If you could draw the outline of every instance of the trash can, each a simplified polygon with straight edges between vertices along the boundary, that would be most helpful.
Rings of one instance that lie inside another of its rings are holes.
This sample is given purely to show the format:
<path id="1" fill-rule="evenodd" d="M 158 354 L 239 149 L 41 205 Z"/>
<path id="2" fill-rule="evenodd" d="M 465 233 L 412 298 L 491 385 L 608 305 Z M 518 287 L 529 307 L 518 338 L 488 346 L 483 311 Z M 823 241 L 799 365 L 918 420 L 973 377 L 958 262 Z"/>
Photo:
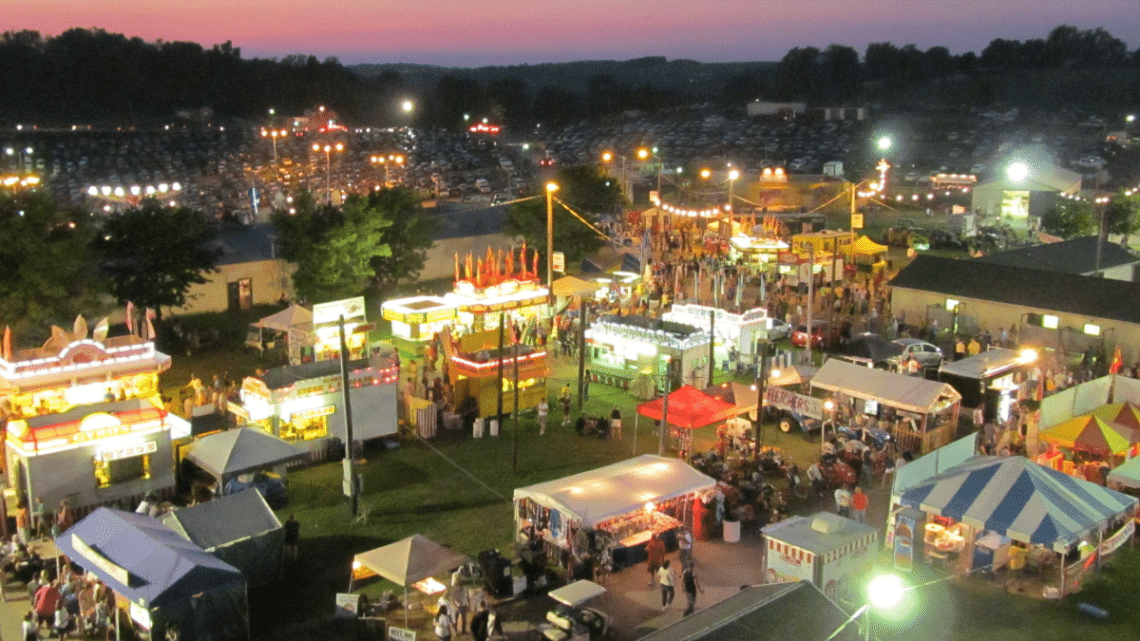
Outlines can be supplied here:
<path id="1" fill-rule="evenodd" d="M 730 520 L 726 519 L 723 524 L 723 540 L 728 543 L 734 543 L 739 542 L 741 527 L 740 521 Z"/>

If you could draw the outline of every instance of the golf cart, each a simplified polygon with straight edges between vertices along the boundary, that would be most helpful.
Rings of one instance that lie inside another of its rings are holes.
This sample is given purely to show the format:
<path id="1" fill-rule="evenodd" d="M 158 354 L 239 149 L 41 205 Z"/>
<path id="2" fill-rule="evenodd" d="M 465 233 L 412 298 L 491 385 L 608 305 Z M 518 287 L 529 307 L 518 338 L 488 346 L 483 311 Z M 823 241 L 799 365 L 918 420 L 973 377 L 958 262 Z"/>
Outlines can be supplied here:
<path id="1" fill-rule="evenodd" d="M 584 607 L 583 604 L 605 593 L 607 589 L 589 580 L 580 580 L 548 593 L 559 604 L 545 615 L 547 623 L 540 624 L 539 629 L 545 641 L 598 641 L 608 637 L 610 618 L 596 609 Z"/>

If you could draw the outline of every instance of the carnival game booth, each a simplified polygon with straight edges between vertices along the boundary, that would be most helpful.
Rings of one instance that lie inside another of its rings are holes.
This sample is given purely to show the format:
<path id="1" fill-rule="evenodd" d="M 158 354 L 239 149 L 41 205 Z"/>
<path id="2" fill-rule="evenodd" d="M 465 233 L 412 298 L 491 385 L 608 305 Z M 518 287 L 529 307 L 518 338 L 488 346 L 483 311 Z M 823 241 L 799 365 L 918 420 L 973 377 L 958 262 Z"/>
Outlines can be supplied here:
<path id="1" fill-rule="evenodd" d="M 707 331 L 690 325 L 643 316 L 632 315 L 628 316 L 605 316 L 594 322 L 585 331 L 591 375 L 596 381 L 625 388 L 641 375 L 650 376 L 659 388 L 663 387 L 670 364 L 687 379 L 691 374 L 708 365 L 708 345 L 711 337 Z"/>
<path id="2" fill-rule="evenodd" d="M 827 512 L 820 512 L 812 516 L 795 516 L 762 528 L 765 547 L 762 565 L 765 583 L 809 581 L 834 601 L 857 601 L 853 593 L 861 587 L 861 579 L 873 568 L 877 553 L 877 532 L 870 526 Z"/>
<path id="3" fill-rule="evenodd" d="M 844 263 L 842 257 L 834 256 L 830 252 L 816 253 L 800 252 L 796 249 L 800 246 L 795 246 L 790 250 L 777 254 L 777 273 L 785 278 L 787 284 L 794 287 L 802 284 L 805 290 L 810 277 L 822 278 L 823 282 L 831 282 L 842 279 Z"/>
<path id="4" fill-rule="evenodd" d="M 162 639 L 176 638 L 185 641 L 246 641 L 250 637 L 246 581 L 239 570 L 216 558 L 149 516 L 100 507 L 54 540 L 66 557 L 103 582 L 115 593 L 117 607 L 130 613 L 128 618 L 121 615 L 117 620 L 133 622 L 137 638 Z"/>
<path id="5" fill-rule="evenodd" d="M 227 403 L 227 410 L 236 417 L 238 425 L 258 428 L 321 458 L 327 451 L 331 440 L 338 438 L 344 443 L 343 392 L 339 361 L 333 360 L 273 369 L 260 376 L 245 377 L 239 392 L 240 403 Z M 353 413 L 354 440 L 360 441 L 394 435 L 397 431 L 397 387 L 398 367 L 386 357 L 373 356 L 365 360 L 348 362 L 351 406 Z"/>
<path id="6" fill-rule="evenodd" d="M 236 494 L 178 509 L 163 515 L 160 522 L 206 552 L 239 570 L 250 587 L 265 585 L 281 578 L 284 546 L 284 531 L 282 525 L 259 491 L 247 490 Z"/>
<path id="7" fill-rule="evenodd" d="M 748 271 L 754 273 L 765 272 L 774 268 L 779 254 L 789 249 L 789 244 L 777 238 L 765 237 L 756 237 L 742 234 L 731 237 L 729 245 L 730 249 L 729 260 L 733 261 L 740 260 Z"/>
<path id="8" fill-rule="evenodd" d="M 449 325 L 457 316 L 457 308 L 450 302 L 441 297 L 431 296 L 418 296 L 407 298 L 387 301 L 381 304 L 381 314 L 383 319 L 390 322 L 394 342 L 397 346 L 417 354 L 422 354 L 426 346 L 438 332 Z"/>
<path id="9" fill-rule="evenodd" d="M 673 449 L 680 453 L 680 458 L 685 459 L 692 451 L 692 431 L 707 426 L 730 419 L 740 413 L 740 408 L 736 405 L 711 396 L 688 385 L 684 385 L 668 395 L 668 405 L 663 397 L 641 404 L 637 408 L 637 419 L 644 416 L 669 426 Z M 755 391 L 751 405 L 755 408 Z M 639 427 L 635 424 L 635 433 Z"/>
<path id="10" fill-rule="evenodd" d="M 662 315 L 663 320 L 687 325 L 715 333 L 717 362 L 726 362 L 730 360 L 730 353 L 735 352 L 739 358 L 750 361 L 755 357 L 758 338 L 767 337 L 767 332 L 772 326 L 772 321 L 765 308 L 757 308 L 738 314 L 714 307 L 692 304 L 674 304 L 671 310 Z"/>
<path id="11" fill-rule="evenodd" d="M 514 490 L 516 546 L 521 549 L 538 545 L 544 547 L 549 557 L 558 558 L 563 551 L 597 552 L 611 545 L 615 568 L 626 567 L 645 559 L 644 547 L 652 535 L 660 536 L 668 549 L 676 549 L 675 530 L 692 517 L 695 502 L 715 490 L 715 480 L 699 472 L 681 460 L 651 455 L 643 455 L 598 469 Z"/>
<path id="12" fill-rule="evenodd" d="M 899 450 L 903 452 L 927 453 L 950 442 L 955 437 L 961 395 L 948 384 L 866 367 L 830 358 L 819 370 L 811 381 L 812 390 L 821 389 L 837 394 L 839 403 L 851 403 L 854 414 L 877 420 L 878 428 L 890 432 Z"/>
<path id="13" fill-rule="evenodd" d="M 999 348 L 992 348 L 984 352 L 955 361 L 943 361 L 937 375 L 937 380 L 951 384 L 962 396 L 962 406 L 969 408 L 982 407 L 986 421 L 1005 421 L 1009 419 L 1011 404 L 1017 400 L 1017 391 L 1020 383 L 1038 358 L 1034 350 L 1017 351 Z"/>
<path id="14" fill-rule="evenodd" d="M 474 403 L 481 418 L 498 415 L 500 394 L 503 399 L 504 412 L 514 408 L 515 380 L 517 371 L 519 408 L 535 408 L 546 395 L 546 381 L 548 373 L 547 353 L 544 347 L 522 344 L 506 344 L 500 353 L 498 330 L 489 330 L 462 335 L 459 340 L 459 348 L 450 352 L 449 373 L 453 390 L 453 400 L 455 408 L 462 408 Z"/>
<path id="15" fill-rule="evenodd" d="M 282 349 L 287 356 L 287 363 L 295 365 L 313 359 L 312 349 L 315 339 L 313 332 L 313 313 L 309 309 L 293 303 L 285 309 L 250 324 L 245 345 L 263 353 Z"/>
<path id="16" fill-rule="evenodd" d="M 529 257 L 524 243 L 517 256 L 514 249 L 504 252 L 501 248 L 497 253 L 488 247 L 486 256 L 476 259 L 469 253 L 464 260 L 464 273 L 461 279 L 459 255 L 455 257 L 455 281 L 453 291 L 445 295 L 445 301 L 457 310 L 457 322 L 468 331 L 480 331 L 497 327 L 501 316 L 505 315 L 510 322 L 520 321 L 528 323 L 549 317 L 549 289 L 540 286 L 537 249 Z M 528 257 L 531 264 L 528 270 Z"/>
<path id="17" fill-rule="evenodd" d="M 894 544 L 896 563 L 912 562 L 899 553 L 900 545 L 922 552 L 923 558 L 958 574 L 980 569 L 998 570 L 1015 557 L 1024 558 L 1026 571 L 1041 583 L 1046 596 L 1063 596 L 1074 591 L 1102 565 L 1103 559 L 1132 538 L 1135 528 L 1134 516 L 1138 499 L 1048 468 L 1020 456 L 1002 457 L 976 456 L 907 488 L 900 495 L 898 505 L 911 511 L 892 509 L 893 519 L 888 524 L 888 544 Z"/>

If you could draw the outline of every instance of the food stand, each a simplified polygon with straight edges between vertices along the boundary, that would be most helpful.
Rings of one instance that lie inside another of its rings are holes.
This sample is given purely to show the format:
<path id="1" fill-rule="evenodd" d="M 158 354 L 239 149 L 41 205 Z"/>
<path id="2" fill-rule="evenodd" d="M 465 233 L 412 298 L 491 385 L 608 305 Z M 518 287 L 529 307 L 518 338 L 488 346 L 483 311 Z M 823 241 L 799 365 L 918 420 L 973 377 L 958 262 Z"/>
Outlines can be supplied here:
<path id="1" fill-rule="evenodd" d="M 975 456 L 902 490 L 892 508 L 887 533 L 888 547 L 896 536 L 900 523 L 921 537 L 923 558 L 950 571 L 963 574 L 981 568 L 996 570 L 1019 549 L 1046 594 L 1061 596 L 1074 591 L 1113 552 L 1130 539 L 1135 529 L 1134 517 L 1138 499 L 1062 473 L 1019 456 L 1001 457 Z M 918 519 L 898 519 L 897 514 L 907 508 L 921 512 Z"/>
<path id="2" fill-rule="evenodd" d="M 288 363 L 296 365 L 306 360 L 312 360 L 313 330 L 313 315 L 311 310 L 293 303 L 283 310 L 250 324 L 245 345 L 263 353 L 283 348 Z M 278 345 L 279 341 L 284 341 L 284 345 Z"/>
<path id="3" fill-rule="evenodd" d="M 821 389 L 837 394 L 841 403 L 852 402 L 854 413 L 879 420 L 878 427 L 890 432 L 900 451 L 927 453 L 950 442 L 956 433 L 961 396 L 954 388 L 947 384 L 865 367 L 836 359 L 829 359 L 819 370 L 811 382 L 812 390 Z"/>
<path id="4" fill-rule="evenodd" d="M 339 361 L 322 361 L 273 369 L 259 377 L 253 375 L 244 379 L 239 393 L 240 403 L 227 403 L 227 410 L 235 416 L 238 424 L 257 427 L 314 454 L 326 450 L 332 438 L 343 438 L 343 392 Z M 397 434 L 397 366 L 385 357 L 374 356 L 368 359 L 348 362 L 355 440 L 365 440 Z"/>
<path id="5" fill-rule="evenodd" d="M 794 247 L 792 251 L 780 252 L 777 257 L 777 273 L 784 277 L 789 286 L 798 286 L 803 283 L 805 287 L 810 275 L 822 274 L 823 282 L 831 282 L 842 279 L 844 263 L 842 257 L 833 257 L 830 252 L 798 253 Z"/>
<path id="6" fill-rule="evenodd" d="M 517 371 L 519 408 L 535 408 L 546 395 L 546 380 L 548 373 L 546 348 L 526 344 L 506 345 L 500 354 L 498 330 L 487 330 L 463 335 L 459 340 L 459 348 L 450 352 L 449 373 L 452 382 L 454 407 L 461 408 L 471 403 L 467 399 L 473 399 L 480 417 L 489 417 L 498 415 L 500 392 L 503 399 L 504 412 L 514 407 L 514 383 Z"/>
<path id="7" fill-rule="evenodd" d="M 938 372 L 938 380 L 952 385 L 962 396 L 962 406 L 969 408 L 982 407 L 986 421 L 1008 421 L 1010 406 L 1016 401 L 1019 382 L 1036 360 L 1036 353 L 1031 350 L 1023 352 L 998 348 L 992 348 L 984 352 L 955 361 L 944 361 Z"/>
<path id="8" fill-rule="evenodd" d="M 849 246 L 848 250 L 851 254 L 850 262 L 859 271 L 875 273 L 887 268 L 889 264 L 887 258 L 889 247 L 875 242 L 866 236 L 862 236 Z"/>
<path id="9" fill-rule="evenodd" d="M 80 316 L 71 332 L 54 326 L 52 336 L 41 348 L 12 351 L 8 338 L 0 361 L 0 394 L 6 407 L 5 467 L 9 486 L 16 490 L 18 499 L 31 506 L 33 497 L 42 497 L 49 506 L 68 498 L 72 508 L 82 513 L 87 507 L 120 500 L 134 501 L 151 492 L 164 496 L 174 493 L 175 479 L 172 440 L 190 437 L 190 423 L 165 410 L 158 387 L 159 373 L 169 369 L 172 358 L 156 350 L 153 342 L 133 335 L 108 337 L 106 321 L 100 322 L 89 339 L 85 321 Z"/>
<path id="10" fill-rule="evenodd" d="M 402 347 L 418 354 L 422 354 L 425 346 L 435 334 L 445 327 L 457 317 L 457 308 L 451 303 L 443 298 L 434 296 L 418 296 L 387 301 L 381 304 L 381 314 L 383 319 L 390 322 L 392 330 L 393 340 L 398 347 Z"/>
<path id="11" fill-rule="evenodd" d="M 632 315 L 628 316 L 605 316 L 596 321 L 585 331 L 590 369 L 593 377 L 600 382 L 625 387 L 640 375 L 645 374 L 653 378 L 659 387 L 663 387 L 666 373 L 670 362 L 676 363 L 674 371 L 686 376 L 708 363 L 708 345 L 710 337 L 707 331 L 690 325 L 643 316 Z"/>
<path id="12" fill-rule="evenodd" d="M 343 339 L 348 351 L 347 358 L 351 360 L 366 358 L 369 351 L 369 327 L 366 315 L 365 301 L 363 296 L 354 298 L 317 304 L 313 306 L 313 361 L 339 360 L 342 337 L 340 323 L 343 318 Z"/>
<path id="13" fill-rule="evenodd" d="M 877 532 L 870 526 L 827 512 L 820 512 L 812 516 L 794 516 L 767 526 L 762 529 L 765 546 L 762 564 L 765 583 L 810 581 L 833 601 L 849 600 L 859 581 L 874 565 L 876 554 Z"/>
<path id="14" fill-rule="evenodd" d="M 735 235 L 730 240 L 729 246 L 730 250 L 728 257 L 730 261 L 740 260 L 748 271 L 755 273 L 768 271 L 769 267 L 775 265 L 779 253 L 789 250 L 789 244 L 777 238 L 765 237 L 757 237 L 746 235 Z"/>
<path id="15" fill-rule="evenodd" d="M 619 567 L 628 566 L 644 558 L 644 546 L 652 535 L 662 536 L 669 547 L 675 529 L 691 518 L 693 503 L 715 490 L 715 481 L 680 460 L 652 455 L 643 455 L 598 469 L 514 490 L 516 545 L 521 547 L 538 543 L 546 548 L 548 555 L 557 555 L 564 551 L 597 551 L 612 545 L 614 564 Z"/>
<path id="16" fill-rule="evenodd" d="M 529 270 L 527 249 L 524 243 L 517 257 L 513 248 L 505 253 L 500 249 L 497 253 L 488 247 L 486 256 L 476 259 L 469 253 L 464 262 L 465 269 L 461 279 L 459 258 L 456 254 L 454 289 L 443 298 L 457 310 L 457 322 L 469 331 L 480 331 L 497 327 L 500 315 L 506 315 L 510 321 L 521 320 L 528 323 L 549 316 L 549 289 L 540 286 L 537 250 L 532 253 Z"/>
<path id="17" fill-rule="evenodd" d="M 716 353 L 719 362 L 729 361 L 730 350 L 735 350 L 741 359 L 752 361 L 756 352 L 756 346 L 760 337 L 766 337 L 772 321 L 765 308 L 756 308 L 737 314 L 718 308 L 694 304 L 674 304 L 671 310 L 662 315 L 663 320 L 679 323 L 702 329 L 715 331 L 717 344 Z M 710 315 L 715 315 L 715 322 L 710 324 Z"/>

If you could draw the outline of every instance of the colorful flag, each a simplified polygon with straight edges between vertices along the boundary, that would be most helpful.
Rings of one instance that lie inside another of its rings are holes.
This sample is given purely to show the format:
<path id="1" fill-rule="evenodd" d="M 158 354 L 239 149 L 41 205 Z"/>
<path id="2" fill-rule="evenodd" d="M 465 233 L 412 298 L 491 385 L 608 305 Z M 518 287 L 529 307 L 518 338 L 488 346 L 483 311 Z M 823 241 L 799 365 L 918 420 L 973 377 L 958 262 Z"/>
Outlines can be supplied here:
<path id="1" fill-rule="evenodd" d="M 129 300 L 126 305 L 126 325 L 129 333 L 133 335 L 135 334 L 134 321 L 134 304 Z"/>

